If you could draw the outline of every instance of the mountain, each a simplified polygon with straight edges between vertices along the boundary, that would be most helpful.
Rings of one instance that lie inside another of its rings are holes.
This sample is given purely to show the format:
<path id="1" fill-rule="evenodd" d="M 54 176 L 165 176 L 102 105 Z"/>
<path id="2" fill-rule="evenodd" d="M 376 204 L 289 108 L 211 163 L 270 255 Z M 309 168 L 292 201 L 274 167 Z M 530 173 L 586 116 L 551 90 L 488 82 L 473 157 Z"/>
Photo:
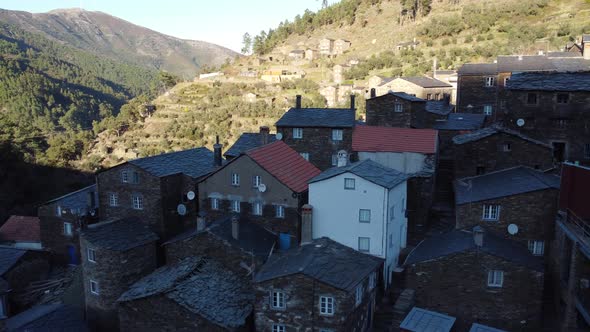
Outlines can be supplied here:
<path id="1" fill-rule="evenodd" d="M 218 66 L 225 63 L 226 59 L 235 57 L 239 54 L 227 48 L 201 41 L 185 40 L 165 35 L 104 13 L 79 9 L 62 9 L 51 11 L 47 13 L 33 13 L 0 9 L 0 21 L 9 23 L 27 31 L 41 35 L 58 42 L 101 56 L 105 56 L 118 61 L 151 69 L 167 71 L 190 79 L 203 66 Z"/>

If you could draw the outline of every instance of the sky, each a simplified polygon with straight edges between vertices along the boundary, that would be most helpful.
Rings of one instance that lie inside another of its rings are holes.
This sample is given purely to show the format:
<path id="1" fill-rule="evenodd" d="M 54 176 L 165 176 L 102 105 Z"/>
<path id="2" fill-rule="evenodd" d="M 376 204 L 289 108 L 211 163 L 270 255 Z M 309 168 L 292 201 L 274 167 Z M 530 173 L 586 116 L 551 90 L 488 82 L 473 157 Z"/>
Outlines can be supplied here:
<path id="1" fill-rule="evenodd" d="M 242 48 L 242 38 L 245 32 L 249 32 L 253 36 L 259 34 L 261 30 L 266 30 L 277 27 L 280 22 L 286 19 L 292 20 L 298 14 L 302 14 L 306 8 L 316 12 L 321 6 L 322 0 L 213 0 L 209 1 L 201 0 L 112 0 L 0 0 L 0 8 L 4 9 L 25 11 L 39 13 L 61 8 L 73 8 L 80 7 L 86 10 L 95 11 L 101 11 L 147 28 L 179 38 L 199 40 L 210 42 L 238 51 Z M 330 5 L 338 0 L 329 0 Z"/>

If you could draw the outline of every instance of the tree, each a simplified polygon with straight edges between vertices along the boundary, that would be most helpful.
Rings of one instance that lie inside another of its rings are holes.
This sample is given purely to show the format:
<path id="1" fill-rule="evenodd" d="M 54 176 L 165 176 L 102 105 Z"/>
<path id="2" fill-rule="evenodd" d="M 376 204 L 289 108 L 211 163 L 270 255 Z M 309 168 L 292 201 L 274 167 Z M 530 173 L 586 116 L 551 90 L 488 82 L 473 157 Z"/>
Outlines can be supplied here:
<path id="1" fill-rule="evenodd" d="M 241 50 L 242 53 L 245 54 L 250 54 L 252 46 L 252 39 L 249 33 L 247 31 L 243 36 L 243 46 Z"/>

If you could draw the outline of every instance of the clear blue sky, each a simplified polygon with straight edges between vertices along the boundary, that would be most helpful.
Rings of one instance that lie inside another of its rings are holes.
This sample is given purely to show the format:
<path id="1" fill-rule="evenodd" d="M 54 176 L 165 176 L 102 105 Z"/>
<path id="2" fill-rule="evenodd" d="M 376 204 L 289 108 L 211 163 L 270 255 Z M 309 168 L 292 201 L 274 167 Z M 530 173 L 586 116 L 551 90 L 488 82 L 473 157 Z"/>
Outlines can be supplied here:
<path id="1" fill-rule="evenodd" d="M 242 43 L 242 37 L 245 32 L 255 35 L 264 30 L 277 27 L 280 22 L 286 19 L 292 20 L 297 14 L 302 14 L 306 8 L 316 12 L 321 6 L 321 0 L 163 0 L 11 0 L 0 0 L 0 8 L 14 10 L 20 10 L 38 13 L 60 8 L 81 7 L 86 10 L 101 11 L 151 29 L 180 38 L 200 40 L 211 42 L 239 51 Z M 340 0 L 329 0 L 330 5 Z"/>

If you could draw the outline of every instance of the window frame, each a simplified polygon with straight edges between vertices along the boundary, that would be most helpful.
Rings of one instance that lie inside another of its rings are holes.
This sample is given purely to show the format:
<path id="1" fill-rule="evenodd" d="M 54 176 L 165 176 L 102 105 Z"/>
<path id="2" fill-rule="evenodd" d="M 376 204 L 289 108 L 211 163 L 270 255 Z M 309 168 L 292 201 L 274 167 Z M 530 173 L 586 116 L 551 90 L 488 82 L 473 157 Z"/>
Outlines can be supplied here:
<path id="1" fill-rule="evenodd" d="M 132 206 L 134 210 L 143 210 L 144 208 L 143 200 L 143 196 L 140 194 L 133 194 L 132 197 Z"/>
<path id="2" fill-rule="evenodd" d="M 262 184 L 261 178 L 262 177 L 258 175 L 254 175 L 252 178 L 252 187 L 255 188 L 259 188 L 260 184 Z"/>
<path id="3" fill-rule="evenodd" d="M 343 139 L 343 129 L 332 129 L 332 141 L 342 141 Z"/>
<path id="4" fill-rule="evenodd" d="M 544 256 L 544 244 L 545 244 L 543 240 L 529 240 L 528 243 L 528 248 L 532 255 L 537 256 Z"/>
<path id="5" fill-rule="evenodd" d="M 355 289 L 355 307 L 358 307 L 362 302 L 364 294 L 363 284 L 361 282 Z"/>
<path id="6" fill-rule="evenodd" d="M 369 274 L 368 289 L 369 291 L 373 290 L 376 286 L 376 272 L 371 272 L 370 276 Z"/>
<path id="7" fill-rule="evenodd" d="M 492 76 L 486 76 L 484 79 L 484 86 L 487 87 L 494 87 L 495 85 L 496 77 Z"/>
<path id="8" fill-rule="evenodd" d="M 294 127 L 292 132 L 293 138 L 294 139 L 303 139 L 303 128 L 299 127 Z"/>
<path id="9" fill-rule="evenodd" d="M 63 233 L 64 235 L 69 237 L 73 236 L 73 224 L 70 222 L 63 222 Z M 66 232 L 66 229 L 69 229 L 69 232 Z M 67 227 L 68 226 L 70 227 Z"/>
<path id="10" fill-rule="evenodd" d="M 86 257 L 88 262 L 96 263 L 96 250 L 95 250 L 91 248 L 86 248 Z"/>
<path id="11" fill-rule="evenodd" d="M 319 301 L 319 314 L 323 316 L 333 316 L 335 313 L 335 301 L 334 297 L 328 296 L 320 296 Z"/>
<path id="12" fill-rule="evenodd" d="M 493 115 L 493 105 L 487 104 L 483 106 L 483 114 L 487 116 L 489 116 Z"/>
<path id="13" fill-rule="evenodd" d="M 272 290 L 270 296 L 270 303 L 271 309 L 278 310 L 285 310 L 286 308 L 286 297 L 285 292 L 284 292 L 280 290 Z M 276 303 L 277 305 L 274 304 Z"/>
<path id="14" fill-rule="evenodd" d="M 108 192 L 109 198 L 109 206 L 112 207 L 118 207 L 119 205 L 118 193 L 114 192 L 110 192 L 109 194 Z"/>
<path id="15" fill-rule="evenodd" d="M 240 178 L 239 173 L 236 173 L 232 172 L 231 175 L 231 185 L 235 187 L 241 186 L 240 185 Z"/>
<path id="16" fill-rule="evenodd" d="M 371 210 L 369 209 L 359 209 L 359 223 L 370 223 L 371 221 Z M 362 218 L 363 214 L 364 212 L 366 217 L 366 213 L 368 213 L 368 219 L 364 219 Z"/>
<path id="17" fill-rule="evenodd" d="M 556 93 L 556 104 L 562 105 L 569 104 L 569 101 L 570 97 L 569 93 Z M 562 99 L 560 103 L 560 98 L 561 97 L 565 97 L 565 101 L 563 101 L 563 98 L 561 98 Z"/>
<path id="18" fill-rule="evenodd" d="M 131 183 L 135 184 L 139 184 L 140 182 L 140 177 L 139 172 L 136 171 L 132 171 Z"/>
<path id="19" fill-rule="evenodd" d="M 96 295 L 100 295 L 100 290 L 99 283 L 96 281 L 92 279 L 90 279 L 89 282 L 89 289 L 91 293 L 91 294 Z"/>
<path id="20" fill-rule="evenodd" d="M 215 197 L 211 197 L 210 199 L 211 201 L 210 206 L 212 210 L 219 210 L 219 198 Z"/>
<path id="21" fill-rule="evenodd" d="M 503 270 L 490 270 L 488 271 L 487 282 L 487 287 L 498 288 L 503 288 L 504 272 Z"/>
<path id="22" fill-rule="evenodd" d="M 497 204 L 483 204 L 483 208 L 482 219 L 484 221 L 499 221 L 500 218 L 501 206 Z M 494 209 L 496 210 L 495 215 L 494 217 Z"/>
<path id="23" fill-rule="evenodd" d="M 539 100 L 538 95 L 538 93 L 532 92 L 528 92 L 526 96 L 526 105 L 530 106 L 534 106 L 538 105 Z M 534 102 L 531 102 L 531 97 L 534 96 Z"/>
<path id="24" fill-rule="evenodd" d="M 127 170 L 122 170 L 120 175 L 121 177 L 121 182 L 124 183 L 129 183 L 129 175 Z"/>
<path id="25" fill-rule="evenodd" d="M 344 189 L 347 190 L 355 190 L 356 188 L 356 183 L 355 178 L 344 178 Z M 348 185 L 351 183 L 352 183 L 352 186 Z"/>
<path id="26" fill-rule="evenodd" d="M 285 217 L 285 206 L 283 205 L 275 205 L 275 218 L 279 218 L 284 219 Z"/>
<path id="27" fill-rule="evenodd" d="M 231 212 L 238 213 L 240 213 L 241 209 L 241 201 L 237 200 L 231 200 L 230 207 L 231 208 Z"/>
<path id="28" fill-rule="evenodd" d="M 370 237 L 358 237 L 358 251 L 364 253 L 370 253 Z M 363 241 L 366 240 L 367 242 L 367 250 L 361 249 L 361 241 Z"/>
<path id="29" fill-rule="evenodd" d="M 395 102 L 394 105 L 394 112 L 397 113 L 403 113 L 404 111 L 403 103 L 397 102 Z"/>
<path id="30" fill-rule="evenodd" d="M 258 202 L 258 201 L 252 203 L 252 215 L 258 216 L 262 216 L 263 214 L 263 210 L 264 206 L 262 202 Z"/>
<path id="31" fill-rule="evenodd" d="M 284 324 L 273 324 L 272 327 L 272 332 L 286 332 L 286 328 Z"/>

